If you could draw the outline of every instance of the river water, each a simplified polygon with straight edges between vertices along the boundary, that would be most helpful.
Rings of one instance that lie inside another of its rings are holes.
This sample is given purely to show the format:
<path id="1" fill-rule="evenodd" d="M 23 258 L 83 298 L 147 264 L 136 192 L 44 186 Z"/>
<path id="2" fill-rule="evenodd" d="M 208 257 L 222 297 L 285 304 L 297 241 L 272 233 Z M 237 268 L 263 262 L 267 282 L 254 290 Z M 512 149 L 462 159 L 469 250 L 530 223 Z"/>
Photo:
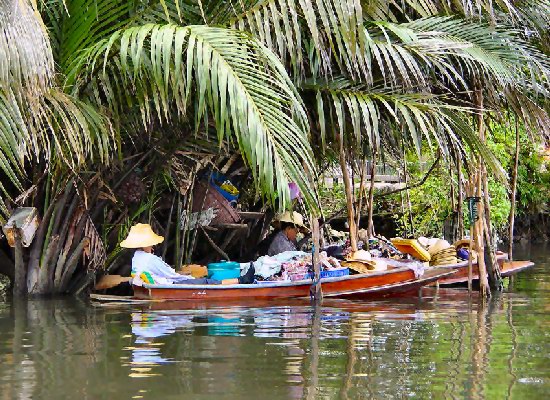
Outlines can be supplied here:
<path id="1" fill-rule="evenodd" d="M 266 302 L 247 305 L 231 304 L 210 308 L 200 304 L 165 303 L 137 305 L 97 304 L 75 300 L 47 300 L 23 302 L 0 302 L 0 399 L 171 399 L 180 398 L 275 399 L 332 398 L 353 399 L 426 398 L 521 399 L 550 398 L 550 263 L 547 259 L 550 248 L 517 249 L 516 258 L 529 258 L 536 262 L 536 267 L 519 275 L 506 285 L 505 291 L 484 304 L 461 289 L 425 289 L 421 298 L 386 301 L 326 301 L 319 307 L 313 307 L 306 301 Z"/>

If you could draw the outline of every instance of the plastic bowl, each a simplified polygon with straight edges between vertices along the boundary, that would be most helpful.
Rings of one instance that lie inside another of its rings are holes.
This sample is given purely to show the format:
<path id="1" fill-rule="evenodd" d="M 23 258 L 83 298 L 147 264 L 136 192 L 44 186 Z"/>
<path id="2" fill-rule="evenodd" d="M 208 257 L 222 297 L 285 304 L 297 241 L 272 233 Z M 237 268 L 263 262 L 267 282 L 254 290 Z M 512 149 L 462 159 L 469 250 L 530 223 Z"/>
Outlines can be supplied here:
<path id="1" fill-rule="evenodd" d="M 209 277 L 216 280 L 233 279 L 237 278 L 241 276 L 240 271 L 240 269 L 233 270 L 221 269 L 219 270 L 209 270 Z"/>

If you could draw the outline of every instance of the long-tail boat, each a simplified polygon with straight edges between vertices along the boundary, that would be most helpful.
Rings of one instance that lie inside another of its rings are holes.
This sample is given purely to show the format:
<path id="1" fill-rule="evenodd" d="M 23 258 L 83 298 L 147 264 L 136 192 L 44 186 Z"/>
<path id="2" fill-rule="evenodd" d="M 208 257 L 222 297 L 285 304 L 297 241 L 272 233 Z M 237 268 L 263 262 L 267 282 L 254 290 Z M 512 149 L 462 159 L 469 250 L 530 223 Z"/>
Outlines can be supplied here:
<path id="1" fill-rule="evenodd" d="M 440 286 L 459 285 L 467 284 L 468 280 L 468 261 L 464 261 L 459 263 L 446 265 L 440 265 L 436 267 L 439 268 L 456 271 L 454 274 L 446 276 L 438 280 L 437 282 Z M 508 255 L 505 253 L 497 252 L 497 262 L 500 268 L 501 277 L 509 277 L 534 266 L 534 263 L 530 261 L 508 261 Z M 477 262 L 472 264 L 472 282 L 477 283 L 479 280 L 478 266 Z"/>
<path id="2" fill-rule="evenodd" d="M 200 285 L 172 284 L 168 285 L 148 284 L 141 286 L 133 286 L 135 298 L 142 299 L 182 300 L 192 301 L 201 300 L 207 301 L 250 298 L 251 299 L 300 298 L 309 297 L 313 281 L 309 280 L 288 281 L 248 284 L 220 285 Z M 320 279 L 324 297 L 361 298 L 378 298 L 416 294 L 421 287 L 454 274 L 454 270 L 447 268 L 430 268 L 425 270 L 422 276 L 416 277 L 414 271 L 407 267 L 394 268 L 390 266 L 387 270 L 339 277 L 325 278 Z"/>

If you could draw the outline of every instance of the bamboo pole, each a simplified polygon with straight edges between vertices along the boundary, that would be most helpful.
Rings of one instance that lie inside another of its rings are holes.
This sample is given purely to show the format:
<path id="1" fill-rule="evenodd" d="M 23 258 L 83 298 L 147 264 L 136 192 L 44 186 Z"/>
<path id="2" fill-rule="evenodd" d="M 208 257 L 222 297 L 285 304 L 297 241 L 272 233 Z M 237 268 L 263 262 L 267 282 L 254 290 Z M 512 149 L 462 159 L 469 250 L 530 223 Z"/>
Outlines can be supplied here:
<path id="1" fill-rule="evenodd" d="M 520 144 L 520 140 L 517 117 L 515 119 L 515 149 L 514 166 L 512 172 L 511 190 L 510 197 L 510 201 L 511 205 L 509 217 L 509 238 L 508 257 L 510 261 L 513 260 L 513 235 L 515 220 L 516 201 L 517 181 L 517 177 L 519 162 Z"/>
<path id="2" fill-rule="evenodd" d="M 485 261 L 484 221 L 485 216 L 484 214 L 483 199 L 482 202 L 482 206 L 478 208 L 478 218 L 475 224 L 474 237 L 476 250 L 478 255 L 477 259 L 478 263 L 478 268 L 480 291 L 483 298 L 490 297 L 490 295 L 487 272 Z M 480 171 L 477 177 L 477 181 L 476 196 L 482 198 L 482 175 Z"/>
<path id="3" fill-rule="evenodd" d="M 361 221 L 361 212 L 363 208 L 363 201 L 365 197 L 364 195 L 365 185 L 366 165 L 366 161 L 364 156 L 361 159 L 360 178 L 359 195 L 357 211 L 356 219 L 356 223 L 357 229 L 360 229 Z M 366 244 L 368 250 L 368 240 Z"/>
<path id="4" fill-rule="evenodd" d="M 458 183 L 457 188 L 457 193 L 458 197 L 457 202 L 458 224 L 457 231 L 458 235 L 457 239 L 462 239 L 464 234 L 464 222 L 462 205 L 464 200 L 463 195 L 463 184 L 462 165 L 462 161 L 459 154 L 457 154 L 457 179 Z"/>
<path id="5" fill-rule="evenodd" d="M 350 243 L 352 252 L 358 251 L 357 242 L 357 230 L 355 222 L 355 215 L 353 202 L 352 183 L 350 182 L 350 178 L 343 146 L 343 139 L 339 136 L 339 161 L 342 172 L 342 175 L 344 183 L 346 198 L 346 202 L 348 215 L 348 219 L 350 239 Z"/>
<path id="6" fill-rule="evenodd" d="M 373 202 L 374 194 L 374 186 L 375 182 L 376 170 L 377 158 L 378 152 L 376 147 L 374 147 L 372 153 L 372 159 L 370 175 L 370 182 L 368 198 L 368 218 L 367 235 L 369 239 L 375 236 L 374 226 L 373 219 L 373 210 L 374 206 Z"/>

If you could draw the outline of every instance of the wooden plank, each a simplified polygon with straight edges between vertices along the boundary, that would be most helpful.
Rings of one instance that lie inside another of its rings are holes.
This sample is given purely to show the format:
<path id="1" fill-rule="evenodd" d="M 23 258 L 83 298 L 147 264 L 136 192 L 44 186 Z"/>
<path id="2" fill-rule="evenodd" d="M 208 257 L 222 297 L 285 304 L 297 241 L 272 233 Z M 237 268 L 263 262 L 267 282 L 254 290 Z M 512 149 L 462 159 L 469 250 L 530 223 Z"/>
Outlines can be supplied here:
<path id="1" fill-rule="evenodd" d="M 251 212 L 239 211 L 238 214 L 242 219 L 260 219 L 264 217 L 265 215 L 265 213 L 261 212 Z"/>
<path id="2" fill-rule="evenodd" d="M 220 228 L 229 229 L 248 229 L 248 225 L 246 224 L 227 223 L 221 223 L 219 224 L 218 224 L 213 225 Z"/>

